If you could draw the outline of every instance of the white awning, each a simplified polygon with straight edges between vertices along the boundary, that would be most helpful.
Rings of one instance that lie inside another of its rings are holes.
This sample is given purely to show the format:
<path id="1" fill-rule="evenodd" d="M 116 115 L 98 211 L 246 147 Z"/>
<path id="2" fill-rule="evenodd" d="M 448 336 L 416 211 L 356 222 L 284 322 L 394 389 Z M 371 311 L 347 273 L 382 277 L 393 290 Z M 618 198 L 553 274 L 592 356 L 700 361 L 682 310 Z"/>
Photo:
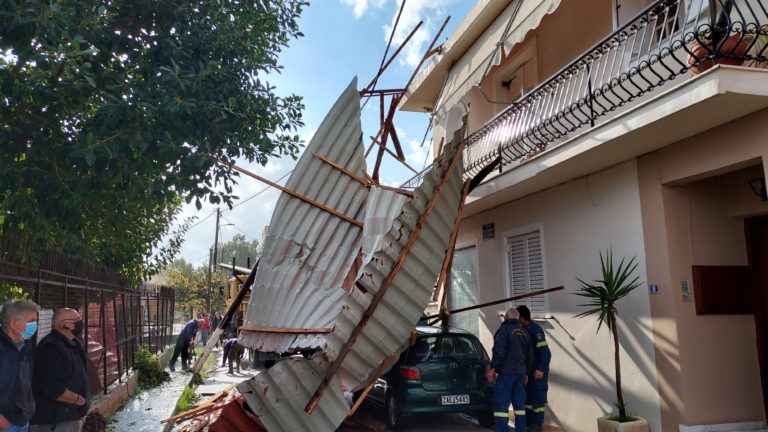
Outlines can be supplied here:
<path id="1" fill-rule="evenodd" d="M 537 27 L 545 15 L 551 13 L 559 6 L 560 0 L 518 0 L 510 4 L 504 11 L 491 25 L 482 36 L 454 65 L 451 69 L 440 99 L 435 105 L 439 109 L 443 107 L 449 108 L 456 104 L 473 87 L 480 84 L 490 61 L 493 66 L 500 64 L 503 55 L 510 52 L 515 45 L 523 41 L 528 32 Z M 504 38 L 504 32 L 518 7 L 519 9 L 510 28 L 508 35 Z"/>
<path id="2" fill-rule="evenodd" d="M 477 10 L 470 13 L 471 23 L 462 23 L 457 31 L 444 43 L 444 51 L 430 63 L 420 77 L 409 89 L 407 98 L 402 105 L 402 110 L 417 111 L 431 109 L 450 108 L 473 87 L 480 83 L 490 61 L 497 66 L 505 53 L 509 53 L 514 46 L 524 40 L 528 32 L 539 25 L 544 16 L 555 11 L 562 0 L 523 0 L 511 1 L 500 13 L 496 11 L 500 4 L 509 0 L 492 0 Z M 486 22 L 490 22 L 482 33 L 471 42 L 467 38 L 473 38 L 478 25 L 483 26 Z M 509 26 L 508 34 L 504 38 L 504 32 Z M 489 17 L 494 14 L 495 18 L 491 23 Z"/>

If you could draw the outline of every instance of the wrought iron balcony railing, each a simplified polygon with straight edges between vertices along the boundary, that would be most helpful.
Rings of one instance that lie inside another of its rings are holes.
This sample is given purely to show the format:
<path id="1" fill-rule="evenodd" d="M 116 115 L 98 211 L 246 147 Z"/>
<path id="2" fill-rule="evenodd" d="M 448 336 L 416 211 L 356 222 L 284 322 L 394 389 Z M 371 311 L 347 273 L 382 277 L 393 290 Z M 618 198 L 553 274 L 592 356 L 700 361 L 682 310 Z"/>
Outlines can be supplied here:
<path id="1" fill-rule="evenodd" d="M 620 112 L 676 80 L 704 70 L 717 63 L 765 67 L 768 62 L 768 0 L 658 0 L 631 20 L 546 81 L 536 87 L 469 136 L 463 157 L 467 176 L 472 177 L 497 156 L 501 156 L 502 166 L 516 164 L 555 146 L 579 131 L 584 131 Z M 421 183 L 423 172 L 406 181 L 403 188 L 412 188 Z"/>

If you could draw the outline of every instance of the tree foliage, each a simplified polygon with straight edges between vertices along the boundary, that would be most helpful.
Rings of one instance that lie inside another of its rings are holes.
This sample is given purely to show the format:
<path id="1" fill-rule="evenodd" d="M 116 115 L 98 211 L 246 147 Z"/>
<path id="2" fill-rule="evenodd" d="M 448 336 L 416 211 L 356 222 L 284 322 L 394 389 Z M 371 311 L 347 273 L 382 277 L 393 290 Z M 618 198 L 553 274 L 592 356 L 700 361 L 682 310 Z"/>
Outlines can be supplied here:
<path id="1" fill-rule="evenodd" d="M 207 266 L 195 267 L 190 263 L 182 258 L 174 260 L 162 274 L 163 284 L 174 289 L 176 306 L 186 311 L 190 314 L 187 318 L 191 318 L 192 311 L 205 311 L 207 304 L 208 274 Z M 211 306 L 213 310 L 223 311 L 224 307 L 224 298 L 220 293 L 219 287 L 226 287 L 228 274 L 215 270 L 211 275 Z"/>
<path id="2" fill-rule="evenodd" d="M 232 202 L 235 175 L 225 166 L 240 157 L 266 165 L 268 157 L 297 156 L 302 105 L 300 96 L 279 96 L 265 78 L 279 71 L 278 54 L 293 39 L 301 36 L 296 22 L 306 3 L 299 0 L 190 0 L 26 1 L 4 0 L 0 2 L 0 230 L 1 235 L 22 237 L 33 243 L 49 245 L 134 275 L 155 272 L 174 257 L 189 221 L 173 234 L 167 230 L 183 201 Z M 160 242 L 164 235 L 172 236 L 172 242 Z"/>
<path id="3" fill-rule="evenodd" d="M 254 239 L 249 242 L 243 234 L 235 234 L 231 240 L 221 245 L 218 258 L 219 263 L 231 263 L 234 256 L 236 266 L 241 267 L 246 267 L 249 259 L 252 267 L 258 258 L 261 250 L 259 242 Z"/>

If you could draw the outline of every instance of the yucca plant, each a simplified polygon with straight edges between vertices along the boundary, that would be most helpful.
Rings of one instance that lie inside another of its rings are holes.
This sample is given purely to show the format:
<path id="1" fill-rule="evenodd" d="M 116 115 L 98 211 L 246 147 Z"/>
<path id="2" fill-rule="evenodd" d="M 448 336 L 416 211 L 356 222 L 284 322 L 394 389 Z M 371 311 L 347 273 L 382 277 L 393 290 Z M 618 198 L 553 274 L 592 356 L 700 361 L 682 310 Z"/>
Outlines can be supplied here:
<path id="1" fill-rule="evenodd" d="M 619 338 L 617 324 L 617 317 L 618 313 L 616 303 L 621 299 L 629 294 L 641 284 L 638 277 L 633 275 L 638 265 L 633 257 L 627 263 L 623 257 L 618 266 L 614 266 L 612 254 L 610 248 L 604 256 L 600 252 L 600 257 L 602 273 L 602 279 L 589 283 L 577 278 L 581 286 L 575 294 L 588 299 L 587 304 L 579 305 L 589 309 L 575 316 L 579 318 L 596 315 L 598 322 L 598 333 L 604 322 L 613 336 L 615 356 L 615 375 L 617 399 L 616 405 L 619 411 L 617 421 L 622 422 L 635 420 L 628 416 L 622 392 L 619 347 Z"/>

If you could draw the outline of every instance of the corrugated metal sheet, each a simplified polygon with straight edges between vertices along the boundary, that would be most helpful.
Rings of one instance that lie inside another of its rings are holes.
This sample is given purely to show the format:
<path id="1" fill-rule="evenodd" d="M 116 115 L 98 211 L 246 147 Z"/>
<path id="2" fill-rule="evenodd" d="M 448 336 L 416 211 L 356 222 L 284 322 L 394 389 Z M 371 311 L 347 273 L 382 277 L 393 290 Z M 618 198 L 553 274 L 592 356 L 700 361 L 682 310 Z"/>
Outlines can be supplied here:
<path id="1" fill-rule="evenodd" d="M 349 409 L 342 393 L 342 388 L 353 389 L 364 385 L 386 357 L 403 349 L 410 333 L 429 300 L 443 260 L 461 196 L 462 169 L 460 160 L 448 176 L 448 180 L 432 211 L 425 220 L 418 238 L 381 302 L 354 345 L 312 415 L 305 414 L 304 409 L 332 361 L 339 353 L 403 250 L 442 178 L 456 149 L 457 143 L 451 143 L 420 186 L 414 192 L 414 198 L 407 200 L 383 237 L 376 233 L 381 230 L 372 227 L 359 242 L 366 245 L 364 250 L 371 250 L 357 280 L 368 290 L 365 294 L 355 288 L 340 300 L 341 311 L 333 321 L 334 331 L 326 336 L 327 345 L 310 360 L 294 358 L 281 362 L 254 378 L 239 384 L 238 389 L 269 431 L 333 431 L 340 425 Z M 382 218 L 379 228 L 396 213 L 382 204 L 390 200 L 403 202 L 373 189 L 367 206 L 369 219 Z M 335 253 L 335 243 L 331 242 L 325 246 L 327 253 Z M 298 326 L 310 327 L 307 320 Z"/>
<path id="2" fill-rule="evenodd" d="M 392 354 L 402 352 L 410 334 L 429 301 L 443 261 L 461 197 L 463 168 L 459 159 L 455 169 L 448 174 L 448 181 L 434 207 L 424 223 L 418 239 L 405 259 L 393 282 L 342 364 L 339 374 L 345 388 L 356 389 L 366 384 L 385 358 Z M 367 294 L 355 289 L 347 298 L 341 314 L 337 320 L 335 331 L 327 336 L 328 344 L 322 355 L 335 359 L 392 268 L 416 227 L 417 220 L 424 212 L 449 164 L 450 158 L 456 150 L 457 142 L 452 142 L 426 176 L 422 185 L 414 190 L 414 197 L 406 202 L 401 212 L 382 241 L 383 246 L 364 267 L 358 282 L 366 288 Z"/>
<path id="3" fill-rule="evenodd" d="M 347 416 L 350 408 L 340 389 L 340 381 L 338 377 L 332 381 L 331 387 L 311 417 L 304 413 L 304 407 L 320 383 L 328 365 L 322 358 L 307 360 L 298 355 L 276 363 L 273 367 L 238 385 L 237 389 L 243 396 L 246 402 L 265 428 L 271 432 L 279 431 L 294 432 L 304 431 L 311 432 L 335 431 Z"/>
<path id="4" fill-rule="evenodd" d="M 272 217 L 260 264 L 254 280 L 253 290 L 244 322 L 244 326 L 291 328 L 328 328 L 333 326 L 346 294 L 340 286 L 360 250 L 362 230 L 357 226 L 283 192 L 280 197 Z M 365 164 L 361 142 L 360 99 L 354 79 L 333 106 L 306 148 L 286 186 L 288 188 L 359 221 L 363 221 L 368 190 L 365 186 L 314 156 L 315 152 L 343 166 L 361 178 Z M 244 345 L 268 352 L 283 352 L 297 348 L 322 348 L 325 344 L 325 335 L 301 335 L 243 332 L 240 337 Z"/>

